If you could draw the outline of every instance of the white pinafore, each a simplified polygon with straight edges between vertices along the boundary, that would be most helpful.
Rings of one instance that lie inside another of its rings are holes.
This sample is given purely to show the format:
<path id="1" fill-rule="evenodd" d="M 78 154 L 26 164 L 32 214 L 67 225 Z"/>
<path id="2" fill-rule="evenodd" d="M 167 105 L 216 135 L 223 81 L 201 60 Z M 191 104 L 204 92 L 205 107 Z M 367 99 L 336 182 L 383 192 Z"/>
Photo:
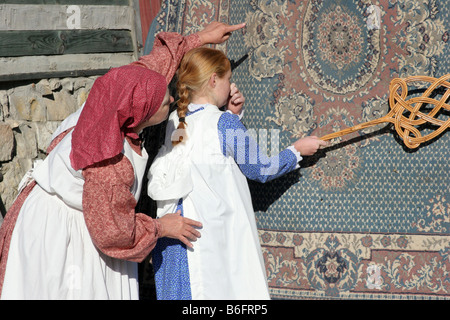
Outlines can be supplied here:
<path id="1" fill-rule="evenodd" d="M 158 217 L 174 212 L 179 199 L 183 198 L 184 217 L 202 222 L 201 237 L 193 243 L 195 248 L 187 250 L 188 268 L 192 299 L 269 299 L 269 295 L 265 267 L 259 240 L 251 198 L 246 178 L 232 157 L 223 155 L 217 124 L 222 112 L 212 105 L 206 105 L 203 110 L 193 113 L 186 117 L 188 138 L 183 143 L 171 148 L 170 133 L 179 124 L 176 112 L 170 115 L 165 146 L 161 149 L 150 170 L 148 190 L 150 196 L 158 202 Z"/>

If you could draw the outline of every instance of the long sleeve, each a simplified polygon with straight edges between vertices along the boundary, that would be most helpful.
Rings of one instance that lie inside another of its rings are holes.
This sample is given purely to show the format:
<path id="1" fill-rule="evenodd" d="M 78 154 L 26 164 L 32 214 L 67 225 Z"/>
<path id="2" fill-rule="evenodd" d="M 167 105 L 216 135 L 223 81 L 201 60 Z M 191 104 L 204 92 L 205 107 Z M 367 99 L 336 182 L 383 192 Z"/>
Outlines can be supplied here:
<path id="1" fill-rule="evenodd" d="M 140 59 L 132 64 L 141 66 L 155 71 L 165 76 L 167 83 L 170 83 L 185 53 L 192 49 L 201 45 L 200 37 L 196 34 L 185 36 L 175 33 L 162 32 L 157 35 L 151 52 L 147 55 L 140 57 Z"/>
<path id="2" fill-rule="evenodd" d="M 232 156 L 245 176 L 250 179 L 258 181 L 263 183 L 279 177 L 299 167 L 298 162 L 302 160 L 301 156 L 291 148 L 288 148 L 275 155 L 268 157 L 239 119 L 238 115 L 233 115 L 229 113 L 224 113 L 219 119 L 218 124 L 218 128 L 222 143 L 222 151 L 225 156 Z"/>
<path id="3" fill-rule="evenodd" d="M 155 246 L 160 228 L 159 222 L 144 214 L 135 212 L 136 200 L 130 191 L 134 178 L 134 173 L 132 165 L 124 155 L 120 154 L 114 158 L 98 163 L 83 170 L 85 180 L 83 192 L 83 210 L 87 227 L 94 243 L 98 249 L 107 255 L 121 259 L 139 262 L 143 260 Z"/>

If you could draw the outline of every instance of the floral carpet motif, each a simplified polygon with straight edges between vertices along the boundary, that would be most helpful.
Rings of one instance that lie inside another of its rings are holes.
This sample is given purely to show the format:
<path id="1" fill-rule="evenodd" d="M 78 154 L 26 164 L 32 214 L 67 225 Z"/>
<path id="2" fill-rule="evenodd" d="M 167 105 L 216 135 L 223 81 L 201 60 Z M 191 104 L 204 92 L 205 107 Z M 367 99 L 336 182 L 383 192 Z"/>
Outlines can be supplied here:
<path id="1" fill-rule="evenodd" d="M 292 299 L 450 299 L 450 153 L 448 132 L 414 150 L 407 149 L 391 127 L 379 125 L 331 141 L 331 146 L 315 156 L 303 159 L 301 170 L 266 184 L 250 182 L 272 298 Z M 211 21 L 234 23 L 246 22 L 246 28 L 234 33 L 227 43 L 219 47 L 234 61 L 248 54 L 248 59 L 233 71 L 233 79 L 246 97 L 245 125 L 250 129 L 279 130 L 279 148 L 289 146 L 295 139 L 311 135 L 320 136 L 385 115 L 388 110 L 389 83 L 393 78 L 414 75 L 442 76 L 450 72 L 450 9 L 445 0 L 288 0 L 217 0 L 213 1 L 195 0 L 165 1 L 153 27 L 153 31 L 175 31 L 185 34 L 195 32 Z M 421 87 L 412 91 L 419 95 Z"/>

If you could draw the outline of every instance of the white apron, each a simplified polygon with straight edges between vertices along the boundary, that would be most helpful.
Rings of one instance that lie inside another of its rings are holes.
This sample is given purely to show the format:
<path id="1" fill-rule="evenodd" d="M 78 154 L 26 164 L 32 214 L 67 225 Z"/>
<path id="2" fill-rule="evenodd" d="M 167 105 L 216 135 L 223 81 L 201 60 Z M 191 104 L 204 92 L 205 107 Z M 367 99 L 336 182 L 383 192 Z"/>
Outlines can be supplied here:
<path id="1" fill-rule="evenodd" d="M 72 169 L 69 158 L 72 133 L 69 133 L 55 148 L 43 162 L 35 168 L 32 174 L 37 183 L 23 204 L 12 235 L 1 298 L 6 299 L 138 299 L 137 263 L 109 257 L 99 252 L 93 244 L 85 223 L 82 210 L 82 193 L 84 182 L 81 172 Z M 140 195 L 141 183 L 148 157 L 146 152 L 142 149 L 143 157 L 136 154 L 125 139 L 123 153 L 131 162 L 135 170 L 135 184 L 132 191 L 136 198 Z"/>
<path id="2" fill-rule="evenodd" d="M 192 114 L 186 117 L 188 138 L 185 143 L 179 144 L 172 150 L 170 139 L 171 132 L 178 124 L 178 118 L 174 112 L 169 119 L 165 146 L 161 149 L 150 170 L 148 190 L 150 196 L 158 202 L 158 217 L 174 212 L 179 199 L 183 198 L 184 217 L 200 221 L 203 225 L 200 238 L 193 243 L 194 248 L 187 252 L 192 299 L 269 299 L 265 267 L 256 226 L 254 213 L 247 181 L 232 157 L 226 157 L 222 154 L 217 124 L 222 112 L 212 105 L 207 105 L 204 110 Z"/>

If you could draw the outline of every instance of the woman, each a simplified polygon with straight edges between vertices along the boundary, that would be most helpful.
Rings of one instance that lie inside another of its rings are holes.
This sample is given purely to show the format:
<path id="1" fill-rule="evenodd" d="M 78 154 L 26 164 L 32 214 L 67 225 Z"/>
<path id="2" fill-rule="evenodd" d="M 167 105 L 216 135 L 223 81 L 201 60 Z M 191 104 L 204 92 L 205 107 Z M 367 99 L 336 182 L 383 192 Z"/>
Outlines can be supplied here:
<path id="1" fill-rule="evenodd" d="M 167 220 L 155 220 L 134 211 L 147 161 L 147 156 L 138 139 L 138 133 L 145 127 L 159 123 L 166 118 L 171 100 L 167 90 L 167 83 L 173 75 L 183 54 L 189 49 L 207 42 L 221 42 L 228 38 L 230 32 L 244 25 L 231 26 L 213 23 L 200 32 L 187 37 L 164 33 L 159 36 L 152 54 L 131 65 L 113 69 L 96 81 L 81 112 L 64 124 L 62 132 L 52 141 L 47 158 L 32 173 L 33 180 L 21 192 L 6 216 L 0 231 L 0 286 L 2 299 L 138 299 L 137 272 L 137 261 L 142 261 L 152 249 L 158 237 L 174 237 L 188 244 L 200 234 L 193 228 L 201 225 L 196 222 L 172 213 Z M 153 67 L 162 72 L 164 76 L 148 69 Z M 164 56 L 169 58 L 163 63 L 158 63 Z"/>
<path id="2" fill-rule="evenodd" d="M 171 100 L 163 76 L 153 71 L 135 66 L 127 66 L 112 70 L 97 80 L 93 87 L 75 128 L 67 131 L 60 136 L 56 145 L 45 160 L 33 172 L 34 186 L 23 203 L 11 238 L 2 291 L 2 299 L 136 299 L 138 295 L 136 262 L 144 259 L 150 252 L 159 237 L 169 236 L 170 224 L 160 219 L 156 221 L 143 214 L 135 213 L 136 197 L 140 191 L 142 178 L 147 160 L 145 149 L 141 149 L 137 133 L 145 127 L 165 120 Z"/>
<path id="3" fill-rule="evenodd" d="M 220 111 L 219 107 L 241 109 L 244 102 L 243 98 L 235 100 L 229 95 L 237 89 L 230 82 L 231 76 L 230 63 L 222 51 L 206 48 L 198 48 L 190 51 L 184 56 L 179 69 L 177 86 L 179 95 L 178 108 L 169 118 L 165 143 L 152 165 L 149 174 L 148 192 L 153 199 L 158 200 L 158 216 L 162 219 L 167 213 L 181 209 L 183 216 L 202 223 L 201 237 L 197 239 L 193 248 L 187 248 L 177 240 L 160 239 L 152 254 L 153 258 L 158 299 L 269 299 L 265 268 L 259 241 L 247 178 L 265 182 L 281 176 L 297 168 L 302 156 L 312 155 L 326 143 L 314 136 L 300 139 L 277 155 L 269 158 L 261 152 L 256 143 L 250 136 L 237 115 Z"/>

